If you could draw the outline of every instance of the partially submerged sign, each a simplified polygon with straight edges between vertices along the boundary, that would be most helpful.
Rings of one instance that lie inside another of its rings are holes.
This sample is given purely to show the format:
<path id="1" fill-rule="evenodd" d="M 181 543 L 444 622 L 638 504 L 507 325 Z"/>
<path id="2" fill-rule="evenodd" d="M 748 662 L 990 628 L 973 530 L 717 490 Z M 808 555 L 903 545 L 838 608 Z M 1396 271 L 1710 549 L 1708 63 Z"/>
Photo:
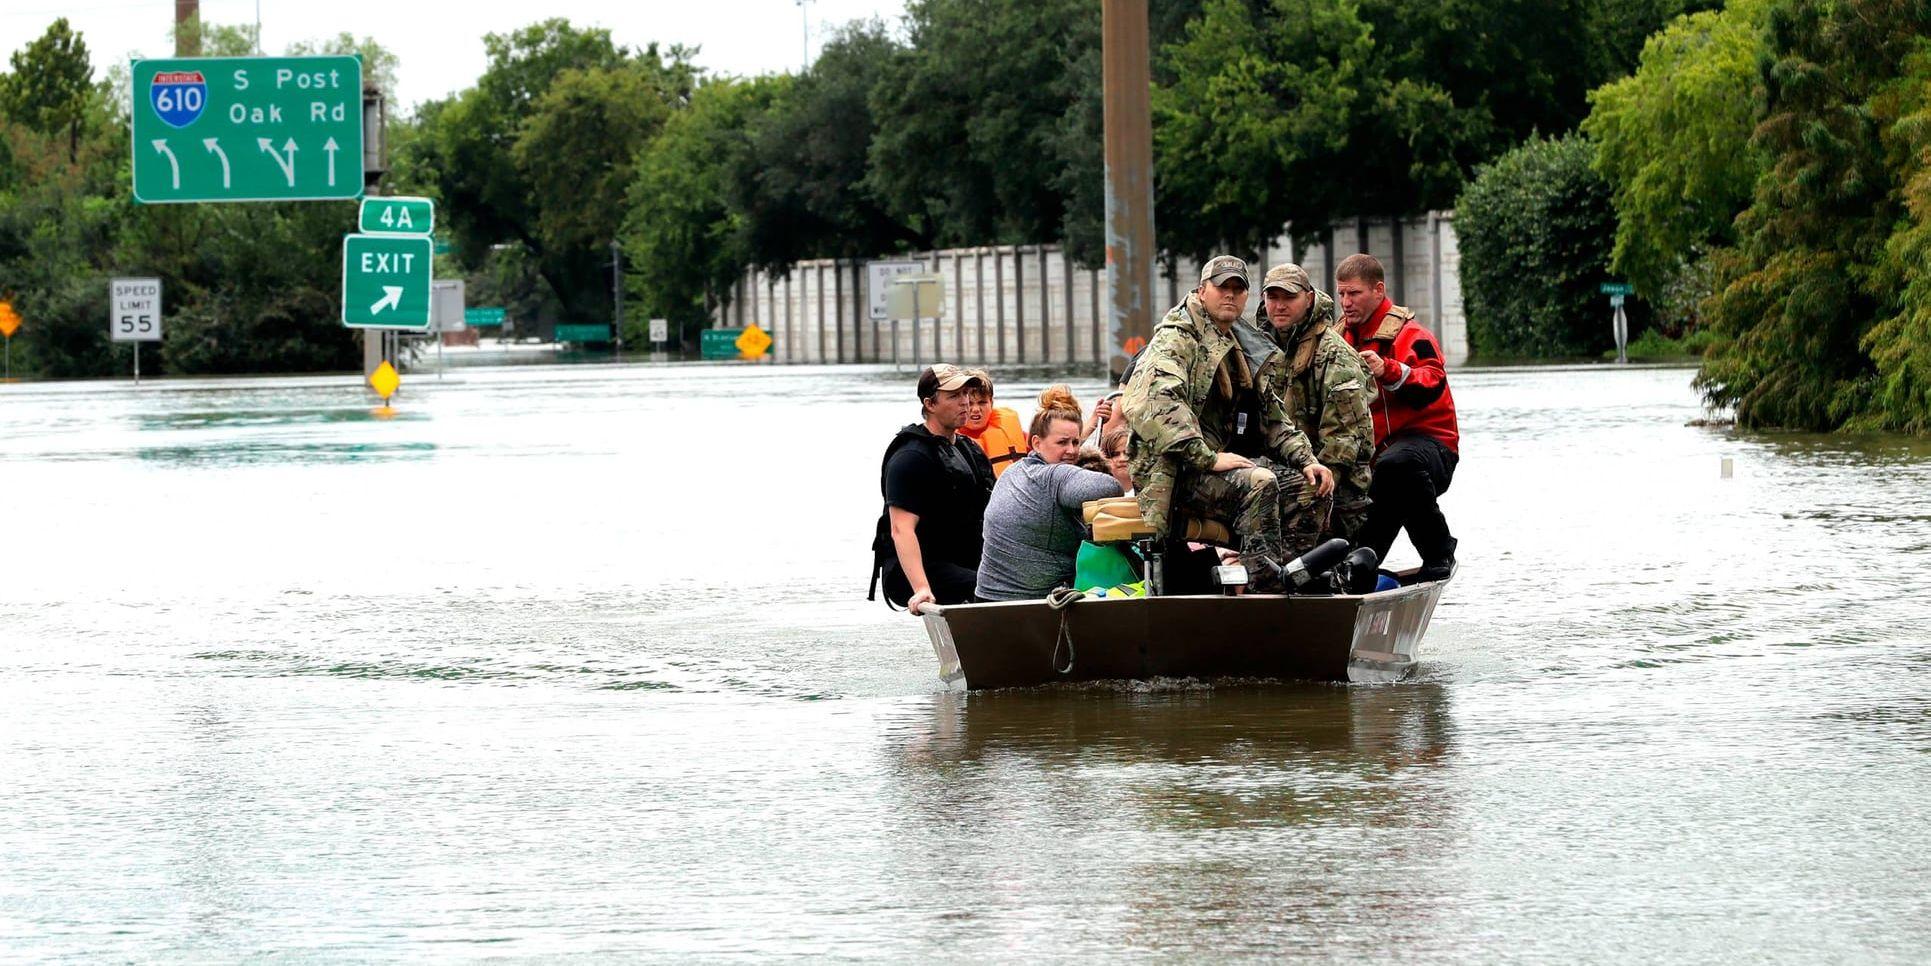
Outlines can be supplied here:
<path id="1" fill-rule="evenodd" d="M 344 237 L 342 299 L 342 319 L 346 326 L 360 328 L 426 330 L 431 324 L 432 240 L 426 235 L 411 236 L 351 234 Z"/>
<path id="2" fill-rule="evenodd" d="M 755 324 L 751 324 L 738 338 L 734 340 L 734 345 L 745 358 L 754 359 L 761 357 L 773 344 L 772 338 Z"/>
<path id="3" fill-rule="evenodd" d="M 139 60 L 132 63 L 132 187 L 135 200 L 145 203 L 353 199 L 363 192 L 362 66 L 356 56 L 327 55 L 302 57 L 177 58 Z"/>
<path id="4" fill-rule="evenodd" d="M 887 300 L 891 281 L 898 276 L 923 273 L 927 270 L 924 262 L 913 260 L 880 260 L 867 263 L 867 291 L 870 320 L 882 321 L 890 318 Z"/>

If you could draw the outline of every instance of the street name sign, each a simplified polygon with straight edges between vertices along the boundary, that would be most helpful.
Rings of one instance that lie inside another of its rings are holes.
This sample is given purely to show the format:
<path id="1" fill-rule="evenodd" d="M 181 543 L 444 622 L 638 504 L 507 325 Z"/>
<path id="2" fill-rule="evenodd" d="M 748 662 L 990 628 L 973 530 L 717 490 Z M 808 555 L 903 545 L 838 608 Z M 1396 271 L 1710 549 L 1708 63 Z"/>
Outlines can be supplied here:
<path id="1" fill-rule="evenodd" d="M 356 56 L 327 55 L 298 57 L 175 58 L 137 60 L 132 63 L 132 141 L 133 195 L 141 203 L 354 199 L 363 193 L 362 66 Z"/>
<path id="2" fill-rule="evenodd" d="M 492 327 L 504 325 L 505 316 L 505 308 L 500 306 L 486 306 L 482 307 L 469 307 L 464 309 L 464 322 L 469 327 Z"/>
<path id="3" fill-rule="evenodd" d="M 159 278 L 115 278 L 110 281 L 111 310 L 110 321 L 110 335 L 113 342 L 161 341 L 162 336 L 161 297 L 161 284 Z"/>
<path id="4" fill-rule="evenodd" d="M 434 225 L 434 206 L 430 198 L 395 196 L 364 197 L 360 205 L 359 232 L 375 234 L 410 234 L 431 235 Z"/>
<path id="5" fill-rule="evenodd" d="M 1616 296 L 1625 296 L 1633 293 L 1633 286 L 1626 282 L 1605 282 L 1600 285 L 1601 294 Z"/>
<path id="6" fill-rule="evenodd" d="M 429 236 L 350 234 L 343 238 L 342 320 L 347 327 L 360 328 L 427 330 L 431 322 L 432 242 Z"/>

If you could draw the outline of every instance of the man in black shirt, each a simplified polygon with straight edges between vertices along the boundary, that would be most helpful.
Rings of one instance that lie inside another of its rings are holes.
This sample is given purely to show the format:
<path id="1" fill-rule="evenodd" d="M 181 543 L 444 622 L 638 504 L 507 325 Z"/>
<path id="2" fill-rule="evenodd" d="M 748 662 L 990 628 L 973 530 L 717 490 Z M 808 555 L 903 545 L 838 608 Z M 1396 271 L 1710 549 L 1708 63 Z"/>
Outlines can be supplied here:
<path id="1" fill-rule="evenodd" d="M 881 577 L 888 599 L 917 614 L 925 603 L 951 604 L 973 602 L 982 545 L 982 521 L 995 476 L 981 447 L 956 433 L 965 421 L 970 393 L 988 390 L 981 379 L 956 366 L 939 363 L 922 371 L 917 388 L 923 420 L 903 428 L 887 447 L 882 469 L 882 486 L 886 509 L 874 546 L 876 574 Z"/>

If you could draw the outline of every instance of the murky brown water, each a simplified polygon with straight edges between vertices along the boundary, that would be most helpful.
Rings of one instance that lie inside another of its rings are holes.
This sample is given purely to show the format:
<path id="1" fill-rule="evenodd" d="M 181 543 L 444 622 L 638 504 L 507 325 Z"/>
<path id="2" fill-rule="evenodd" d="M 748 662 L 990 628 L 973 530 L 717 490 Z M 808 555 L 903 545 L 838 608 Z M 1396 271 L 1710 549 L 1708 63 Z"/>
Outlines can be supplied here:
<path id="1" fill-rule="evenodd" d="M 280 954 L 299 959 L 789 954 L 887 959 L 1268 957 L 1470 961 L 1920 961 L 1931 946 L 1931 445 L 1891 439 L 1748 436 L 1684 425 L 1701 413 L 1685 370 L 1457 371 L 1465 457 L 1445 506 L 1461 541 L 1462 572 L 1436 615 L 1419 680 L 1387 687 L 1197 685 L 964 695 L 940 693 L 929 647 L 915 622 L 862 599 L 882 442 L 915 412 L 909 377 L 872 369 L 578 367 L 457 371 L 408 379 L 396 420 L 373 420 L 353 379 L 0 386 L 0 958 L 207 961 Z M 1025 412 L 1043 380 L 1012 377 L 1001 401 Z"/>

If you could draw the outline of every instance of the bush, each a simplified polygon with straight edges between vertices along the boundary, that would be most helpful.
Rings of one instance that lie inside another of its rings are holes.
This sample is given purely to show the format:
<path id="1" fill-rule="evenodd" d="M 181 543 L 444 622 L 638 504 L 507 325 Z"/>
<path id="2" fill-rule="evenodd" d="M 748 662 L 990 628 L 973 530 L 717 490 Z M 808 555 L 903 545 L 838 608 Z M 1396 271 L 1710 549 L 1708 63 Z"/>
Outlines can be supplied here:
<path id="1" fill-rule="evenodd" d="M 1598 287 L 1606 279 L 1615 226 L 1610 189 L 1593 167 L 1594 148 L 1587 140 L 1573 135 L 1551 140 L 1533 139 L 1482 168 L 1458 200 L 1455 220 L 1461 255 L 1460 271 L 1471 350 L 1477 356 L 1548 358 L 1593 356 L 1614 345 L 1606 302 Z M 1633 301 L 1628 308 L 1632 337 L 1647 317 L 1641 304 Z"/>

